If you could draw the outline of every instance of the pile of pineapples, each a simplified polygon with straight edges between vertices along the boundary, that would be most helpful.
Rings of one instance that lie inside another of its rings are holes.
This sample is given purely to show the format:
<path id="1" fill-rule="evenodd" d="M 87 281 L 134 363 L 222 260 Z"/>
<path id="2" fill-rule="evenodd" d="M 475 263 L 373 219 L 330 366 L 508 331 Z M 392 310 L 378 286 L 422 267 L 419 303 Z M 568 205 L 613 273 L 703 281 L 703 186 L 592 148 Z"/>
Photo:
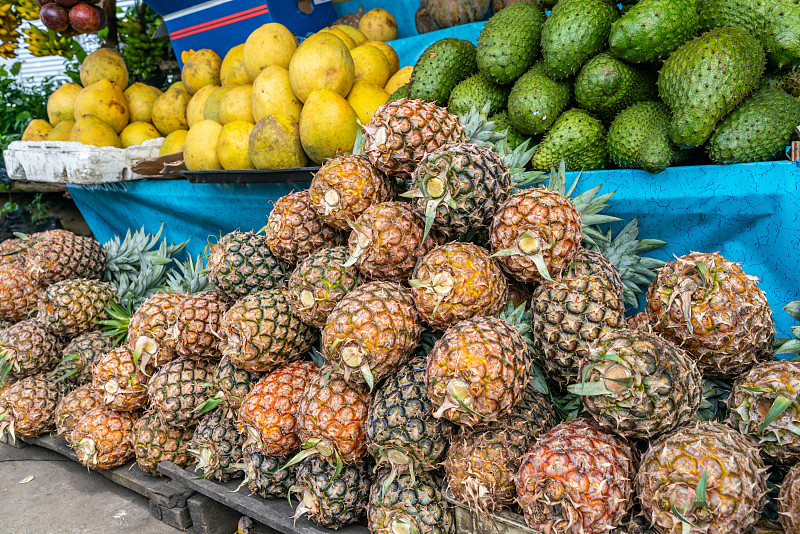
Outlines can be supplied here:
<path id="1" fill-rule="evenodd" d="M 772 314 L 755 278 L 718 254 L 691 253 L 666 264 L 641 255 L 664 243 L 639 238 L 635 220 L 613 237 L 596 226 L 616 220 L 601 213 L 611 195 L 599 195 L 599 186 L 574 197 L 561 169 L 548 177 L 525 171 L 533 151 L 525 144 L 512 150 L 480 112 L 460 118 L 429 102 L 401 100 L 379 107 L 353 152 L 325 163 L 307 189 L 278 199 L 261 232 L 232 232 L 209 244 L 205 263 L 191 260 L 172 271 L 163 270 L 178 247 L 161 247 L 139 255 L 150 259 L 127 269 L 91 251 L 104 249 L 88 238 L 40 236 L 3 246 L 19 248 L 0 264 L 0 313 L 14 324 L 0 331 L 5 387 L 0 394 L 0 430 L 29 437 L 54 429 L 74 447 L 81 462 L 102 470 L 135 459 L 144 471 L 157 476 L 160 460 L 195 466 L 206 478 L 223 482 L 239 477 L 251 492 L 265 498 L 296 496 L 297 514 L 334 529 L 366 517 L 373 533 L 454 533 L 450 498 L 485 516 L 506 507 L 521 512 L 531 529 L 550 534 L 799 532 L 800 523 L 800 455 L 800 364 L 774 359 Z M 648 286 L 645 311 L 626 320 L 625 308 L 636 308 L 643 287 Z M 60 239 L 58 253 L 41 253 L 53 239 Z M 163 284 L 148 280 L 157 266 Z M 145 300 L 123 297 L 136 288 Z M 102 326 L 120 335 L 103 335 Z"/>

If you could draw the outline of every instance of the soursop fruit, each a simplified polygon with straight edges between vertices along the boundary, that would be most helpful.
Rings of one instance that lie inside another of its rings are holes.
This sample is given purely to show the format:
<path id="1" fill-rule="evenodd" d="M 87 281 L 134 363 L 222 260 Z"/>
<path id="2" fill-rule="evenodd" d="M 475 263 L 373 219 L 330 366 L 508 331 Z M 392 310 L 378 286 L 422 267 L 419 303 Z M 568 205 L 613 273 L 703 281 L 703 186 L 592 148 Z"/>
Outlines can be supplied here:
<path id="1" fill-rule="evenodd" d="M 548 75 L 557 81 L 576 74 L 584 63 L 606 47 L 611 26 L 618 17 L 617 7 L 605 0 L 560 0 L 547 18 L 542 29 L 541 44 L 543 61 Z"/>
<path id="2" fill-rule="evenodd" d="M 566 81 L 554 81 L 545 74 L 545 68 L 543 62 L 538 62 L 531 69 L 518 79 L 511 90 L 508 101 L 508 114 L 511 124 L 518 130 L 527 135 L 538 135 L 547 131 L 570 102 L 572 90 L 570 82 Z"/>
<path id="3" fill-rule="evenodd" d="M 636 63 L 651 61 L 665 58 L 681 45 L 697 35 L 699 27 L 699 18 L 695 0 L 640 0 L 612 24 L 609 37 L 609 49 L 615 55 L 629 62 Z"/>
<path id="4" fill-rule="evenodd" d="M 800 123 L 800 101 L 782 90 L 774 88 L 763 88 L 756 92 L 738 108 L 720 122 L 706 147 L 711 159 L 719 163 L 757 162 L 769 160 L 782 153 L 794 136 L 795 129 Z"/>
<path id="5" fill-rule="evenodd" d="M 433 102 L 441 106 L 446 106 L 452 89 L 460 82 L 475 73 L 477 69 L 476 62 L 476 49 L 475 45 L 465 40 L 453 38 L 445 38 L 430 45 L 422 54 L 415 65 L 409 83 L 409 98 Z"/>
<path id="6" fill-rule="evenodd" d="M 505 110 L 489 117 L 489 121 L 494 122 L 494 131 L 501 133 L 506 133 L 508 145 L 513 150 L 530 138 L 519 131 L 511 123 Z"/>
<path id="7" fill-rule="evenodd" d="M 678 150 L 669 139 L 670 115 L 668 107 L 661 102 L 649 101 L 637 103 L 618 114 L 609 128 L 607 141 L 610 158 L 618 167 L 643 169 L 655 174 L 663 171 L 679 157 Z"/>
<path id="8" fill-rule="evenodd" d="M 610 122 L 621 111 L 638 102 L 657 98 L 656 74 L 645 68 L 628 64 L 607 51 L 591 59 L 584 65 L 576 79 L 574 88 L 575 98 L 579 106 L 593 113 L 605 121 Z"/>
<path id="9" fill-rule="evenodd" d="M 545 17 L 543 8 L 535 1 L 512 4 L 493 15 L 481 30 L 477 43 L 477 65 L 480 72 L 497 84 L 508 84 L 513 82 L 529 69 L 534 62 L 540 55 L 540 40 Z"/>
<path id="10" fill-rule="evenodd" d="M 408 98 L 409 92 L 409 84 L 407 83 L 398 88 L 391 94 L 387 100 L 387 102 L 391 102 L 405 98 Z"/>
<path id="11" fill-rule="evenodd" d="M 544 171 L 557 167 L 563 157 L 567 171 L 574 171 L 603 169 L 607 165 L 608 157 L 606 142 L 606 130 L 601 121 L 584 110 L 573 108 L 560 115 L 538 146 L 531 161 L 534 169 Z"/>
<path id="12" fill-rule="evenodd" d="M 660 71 L 657 84 L 660 97 L 670 108 L 673 115 L 670 132 L 670 140 L 681 148 L 689 148 L 701 145 L 711 136 L 717 123 L 747 97 L 757 86 L 765 67 L 765 54 L 760 44 L 754 36 L 739 28 L 719 28 L 701 35 L 677 49 L 664 63 Z"/>
<path id="13" fill-rule="evenodd" d="M 448 108 L 450 112 L 459 115 L 468 113 L 473 107 L 479 110 L 483 109 L 486 103 L 490 103 L 490 113 L 495 113 L 506 107 L 510 88 L 494 84 L 486 76 L 479 72 L 464 80 L 454 87 L 449 97 Z"/>
<path id="14" fill-rule="evenodd" d="M 800 97 L 800 69 L 796 68 L 787 71 L 783 71 L 766 75 L 762 78 L 759 88 L 767 87 L 771 87 L 783 90 L 795 97 Z"/>

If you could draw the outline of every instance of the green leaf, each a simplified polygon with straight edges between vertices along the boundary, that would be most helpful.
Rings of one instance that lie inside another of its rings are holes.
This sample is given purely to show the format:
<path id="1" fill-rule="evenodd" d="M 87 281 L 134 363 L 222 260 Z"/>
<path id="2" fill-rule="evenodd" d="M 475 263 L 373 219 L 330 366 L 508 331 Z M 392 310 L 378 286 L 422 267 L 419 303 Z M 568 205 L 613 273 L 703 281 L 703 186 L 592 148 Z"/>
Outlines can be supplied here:
<path id="1" fill-rule="evenodd" d="M 612 394 L 612 392 L 606 388 L 604 382 L 582 382 L 582 383 L 567 385 L 567 389 L 570 393 L 581 396 L 600 396 Z"/>
<path id="2" fill-rule="evenodd" d="M 695 490 L 695 497 L 694 508 L 705 508 L 708 506 L 707 495 L 707 486 L 708 470 L 706 469 L 700 479 Z"/>
<path id="3" fill-rule="evenodd" d="M 793 401 L 783 396 L 777 396 L 775 399 L 764 421 L 759 427 L 759 431 L 763 432 L 766 428 L 768 426 L 784 413 L 787 409 L 793 405 Z"/>

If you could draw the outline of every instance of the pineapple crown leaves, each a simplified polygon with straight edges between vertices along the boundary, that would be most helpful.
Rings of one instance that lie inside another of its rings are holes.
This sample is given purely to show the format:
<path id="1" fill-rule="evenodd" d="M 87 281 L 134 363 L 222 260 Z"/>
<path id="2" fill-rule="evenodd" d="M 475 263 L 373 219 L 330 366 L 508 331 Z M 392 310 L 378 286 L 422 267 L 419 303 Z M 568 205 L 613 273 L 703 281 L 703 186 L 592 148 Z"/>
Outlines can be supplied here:
<path id="1" fill-rule="evenodd" d="M 496 123 L 488 118 L 491 107 L 491 102 L 486 102 L 482 109 L 478 109 L 474 106 L 466 113 L 458 116 L 459 120 L 464 128 L 464 132 L 470 142 L 492 148 L 496 148 L 497 143 L 503 140 L 507 139 L 507 132 L 505 133 L 495 131 Z"/>
<path id="2" fill-rule="evenodd" d="M 354 155 L 365 155 L 366 134 L 364 130 L 363 123 L 362 125 L 359 119 L 358 123 L 359 127 L 357 131 L 356 137 L 353 148 L 351 153 Z"/>
<path id="3" fill-rule="evenodd" d="M 198 293 L 208 288 L 208 278 L 202 256 L 199 253 L 195 260 L 190 255 L 184 262 L 178 262 L 177 267 L 169 271 L 167 275 L 166 286 L 168 290 L 181 293 L 192 294 Z"/>
<path id="4" fill-rule="evenodd" d="M 107 263 L 103 281 L 113 282 L 121 272 L 136 273 L 142 263 L 161 264 L 168 264 L 174 256 L 185 248 L 188 240 L 176 245 L 167 245 L 165 238 L 156 249 L 155 247 L 159 242 L 163 228 L 163 222 L 157 233 L 153 234 L 145 232 L 144 227 L 132 233 L 128 230 L 124 239 L 120 240 L 119 236 L 115 236 L 103 245 L 107 255 Z"/>
<path id="5" fill-rule="evenodd" d="M 800 353 L 800 325 L 791 327 L 793 338 L 776 339 L 776 348 L 775 353 L 776 355 L 785 354 L 796 354 Z M 785 311 L 796 321 L 800 321 L 800 300 L 795 300 L 786 305 L 783 309 Z M 791 359 L 798 359 L 800 356 Z"/>
<path id="6" fill-rule="evenodd" d="M 99 322 L 104 332 L 104 335 L 112 337 L 114 341 L 114 346 L 117 346 L 126 341 L 128 332 L 129 323 L 134 311 L 133 307 L 133 303 L 129 301 L 122 304 L 111 301 L 105 310 L 110 318 Z"/>
<path id="7" fill-rule="evenodd" d="M 567 386 L 567 392 L 580 396 L 603 396 L 616 394 L 605 384 L 608 382 L 614 383 L 626 389 L 630 389 L 634 385 L 634 381 L 626 372 L 624 377 L 609 376 L 607 372 L 598 382 L 588 382 L 587 379 L 590 372 L 601 364 L 599 362 L 594 362 L 583 369 L 581 382 L 576 384 L 571 384 Z M 615 362 L 624 366 L 624 362 L 616 353 L 605 353 L 601 359 L 608 362 Z"/>
<path id="8" fill-rule="evenodd" d="M 540 276 L 544 279 L 553 283 L 557 283 L 549 273 L 544 259 L 543 250 L 555 247 L 555 241 L 551 242 L 545 248 L 538 237 L 528 232 L 523 232 L 517 241 L 516 245 L 511 248 L 501 249 L 490 256 L 493 257 L 503 257 L 517 255 L 526 255 L 529 260 L 533 262 Z"/>
<path id="9" fill-rule="evenodd" d="M 732 387 L 730 383 L 718 380 L 704 379 L 702 390 L 702 400 L 696 418 L 700 420 L 709 421 L 721 421 L 725 419 L 727 407 L 726 400 L 729 397 Z"/>
<path id="10" fill-rule="evenodd" d="M 522 187 L 528 187 L 542 183 L 547 179 L 545 173 L 538 171 L 526 171 L 527 167 L 531 160 L 537 148 L 537 144 L 532 146 L 529 138 L 512 150 L 506 140 L 501 140 L 495 147 L 502 158 L 511 175 L 513 185 L 512 194 Z"/>
<path id="11" fill-rule="evenodd" d="M 339 453 L 336 449 L 329 445 L 327 441 L 319 438 L 311 438 L 302 444 L 301 451 L 292 458 L 276 472 L 280 472 L 288 468 L 301 462 L 307 458 L 316 454 L 320 454 L 330 463 L 336 467 L 335 472 L 331 479 L 331 482 L 337 479 L 344 467 L 343 462 Z M 335 464 L 331 461 L 335 461 Z"/>
<path id="12" fill-rule="evenodd" d="M 56 384 L 62 381 L 70 378 L 78 374 L 79 371 L 76 367 L 64 373 L 59 376 L 58 374 L 61 370 L 63 366 L 80 359 L 79 353 L 73 353 L 66 355 L 62 358 L 54 369 L 47 374 L 47 379 L 53 380 L 53 384 Z"/>

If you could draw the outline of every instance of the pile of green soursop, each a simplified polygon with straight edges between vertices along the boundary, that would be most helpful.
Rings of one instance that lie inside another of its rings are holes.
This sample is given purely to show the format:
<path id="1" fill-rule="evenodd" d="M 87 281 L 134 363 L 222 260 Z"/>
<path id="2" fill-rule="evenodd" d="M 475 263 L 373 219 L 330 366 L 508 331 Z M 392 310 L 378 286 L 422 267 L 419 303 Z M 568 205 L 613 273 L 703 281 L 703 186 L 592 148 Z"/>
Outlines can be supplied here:
<path id="1" fill-rule="evenodd" d="M 533 1 L 518 2 L 497 12 L 484 26 L 476 46 L 456 38 L 435 42 L 422 56 L 407 87 L 400 94 L 446 105 L 455 113 L 463 113 L 474 107 L 482 110 L 488 101 L 496 128 L 508 132 L 512 146 L 531 138 L 537 146 L 532 162 L 536 169 L 546 171 L 563 158 L 568 170 L 591 170 L 609 167 L 640 168 L 655 174 L 680 161 L 712 161 L 718 163 L 758 162 L 779 158 L 793 139 L 800 124 L 800 0 L 641 0 L 622 6 L 608 0 L 559 0 L 548 14 L 540 3 Z"/>

